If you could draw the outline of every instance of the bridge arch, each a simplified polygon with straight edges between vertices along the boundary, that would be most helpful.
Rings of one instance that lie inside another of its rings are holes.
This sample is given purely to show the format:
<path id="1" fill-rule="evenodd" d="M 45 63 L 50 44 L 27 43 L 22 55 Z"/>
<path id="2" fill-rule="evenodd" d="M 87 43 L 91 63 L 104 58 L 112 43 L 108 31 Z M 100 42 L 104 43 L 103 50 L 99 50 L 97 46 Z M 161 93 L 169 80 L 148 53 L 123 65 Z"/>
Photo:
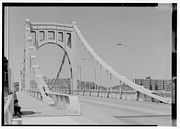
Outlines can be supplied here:
<path id="1" fill-rule="evenodd" d="M 49 45 L 54 45 L 63 50 L 64 54 L 63 58 L 64 56 L 64 58 L 67 57 L 70 70 L 71 79 L 71 81 L 73 77 L 72 68 L 71 61 L 69 56 L 67 52 L 64 47 L 57 43 L 53 42 L 48 42 L 46 43 L 45 43 L 41 45 L 37 48 L 37 50 L 44 46 Z M 49 88 L 50 90 L 52 88 L 55 82 L 59 76 L 59 75 L 61 71 L 63 63 L 62 65 L 63 61 L 62 61 L 58 71 L 55 79 Z"/>

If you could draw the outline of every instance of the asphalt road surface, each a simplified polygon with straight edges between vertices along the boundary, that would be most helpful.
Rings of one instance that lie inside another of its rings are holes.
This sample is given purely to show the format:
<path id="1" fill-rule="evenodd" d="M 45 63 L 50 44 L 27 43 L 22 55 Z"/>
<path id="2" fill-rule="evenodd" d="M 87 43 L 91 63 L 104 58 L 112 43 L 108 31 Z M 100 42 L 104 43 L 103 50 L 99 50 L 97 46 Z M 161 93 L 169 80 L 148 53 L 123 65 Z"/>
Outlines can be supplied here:
<path id="1" fill-rule="evenodd" d="M 156 103 L 140 101 L 129 101 L 121 100 L 110 98 L 94 97 L 90 96 L 86 96 L 78 95 L 81 107 L 81 116 L 85 117 L 94 122 L 94 124 L 107 125 L 151 125 L 166 126 L 170 126 L 172 125 L 171 116 L 171 105 L 160 103 Z"/>

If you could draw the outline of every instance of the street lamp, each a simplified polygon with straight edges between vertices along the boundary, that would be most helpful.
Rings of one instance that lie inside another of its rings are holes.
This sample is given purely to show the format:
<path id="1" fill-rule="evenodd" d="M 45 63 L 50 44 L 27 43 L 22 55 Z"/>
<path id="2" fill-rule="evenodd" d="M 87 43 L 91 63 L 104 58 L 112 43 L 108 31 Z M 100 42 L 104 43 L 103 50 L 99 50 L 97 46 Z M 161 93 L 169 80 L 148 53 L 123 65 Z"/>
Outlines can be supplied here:
<path id="1" fill-rule="evenodd" d="M 135 55 L 133 49 L 129 47 L 129 46 L 125 44 L 120 43 L 118 44 L 117 45 L 126 47 L 132 56 L 132 72 L 133 82 L 135 82 L 134 78 L 135 80 Z M 133 78 L 133 76 L 134 76 L 134 77 Z"/>

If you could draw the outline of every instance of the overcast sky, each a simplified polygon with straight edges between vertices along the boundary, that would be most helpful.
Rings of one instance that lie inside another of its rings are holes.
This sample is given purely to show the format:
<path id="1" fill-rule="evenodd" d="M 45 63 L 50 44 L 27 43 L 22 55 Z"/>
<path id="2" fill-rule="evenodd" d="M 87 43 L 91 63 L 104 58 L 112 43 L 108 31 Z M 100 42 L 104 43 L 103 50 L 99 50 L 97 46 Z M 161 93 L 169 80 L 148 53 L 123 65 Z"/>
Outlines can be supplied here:
<path id="1" fill-rule="evenodd" d="M 143 78 L 150 76 L 154 79 L 170 79 L 171 75 L 171 7 L 164 9 L 159 9 L 154 7 L 148 8 L 142 8 L 136 7 L 132 8 L 118 7 L 9 7 L 9 39 L 11 51 L 12 61 L 12 66 L 14 70 L 14 80 L 17 81 L 18 79 L 18 71 L 22 66 L 23 58 L 24 36 L 24 26 L 26 18 L 33 22 L 51 22 L 67 24 L 71 24 L 72 21 L 76 21 L 79 28 L 81 32 L 94 50 L 105 62 L 113 67 L 116 71 L 130 79 L 132 78 L 132 56 L 128 49 L 122 46 L 117 46 L 116 43 L 122 43 L 127 45 L 133 49 L 135 57 L 135 78 Z M 55 76 L 59 67 L 58 63 L 60 54 L 59 49 L 49 46 L 50 47 L 45 47 L 38 51 L 38 59 L 42 61 L 40 61 L 40 65 L 43 75 L 48 76 Z M 5 43 L 5 56 L 7 56 L 7 46 Z M 51 66 L 51 69 L 48 68 Z"/>

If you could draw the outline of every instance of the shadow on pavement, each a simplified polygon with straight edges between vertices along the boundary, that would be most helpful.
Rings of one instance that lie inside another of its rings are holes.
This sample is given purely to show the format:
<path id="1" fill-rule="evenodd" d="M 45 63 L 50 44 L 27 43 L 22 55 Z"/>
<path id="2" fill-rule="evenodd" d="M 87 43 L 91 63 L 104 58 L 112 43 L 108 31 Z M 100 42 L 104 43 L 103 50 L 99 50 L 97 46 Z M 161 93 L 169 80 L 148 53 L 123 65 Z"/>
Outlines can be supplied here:
<path id="1" fill-rule="evenodd" d="M 22 115 L 27 115 L 38 114 L 36 112 L 32 111 L 21 111 L 22 113 Z"/>

